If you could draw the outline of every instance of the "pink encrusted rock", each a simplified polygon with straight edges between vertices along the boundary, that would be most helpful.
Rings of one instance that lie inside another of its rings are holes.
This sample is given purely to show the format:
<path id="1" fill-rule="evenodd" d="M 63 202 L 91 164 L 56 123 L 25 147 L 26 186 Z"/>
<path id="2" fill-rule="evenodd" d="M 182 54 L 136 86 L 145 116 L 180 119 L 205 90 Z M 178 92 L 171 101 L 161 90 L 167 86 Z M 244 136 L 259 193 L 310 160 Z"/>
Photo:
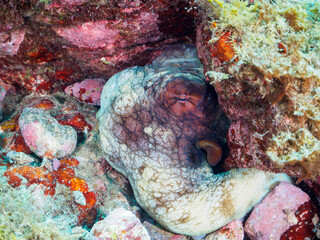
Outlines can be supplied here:
<path id="1" fill-rule="evenodd" d="M 71 6 L 75 6 L 80 5 L 84 3 L 88 2 L 88 0 L 54 0 L 47 6 L 46 6 L 48 9 L 53 8 L 66 7 Z"/>
<path id="2" fill-rule="evenodd" d="M 276 240 L 280 239 L 283 234 L 292 226 L 296 225 L 299 222 L 295 214 L 299 207 L 306 202 L 310 200 L 309 196 L 297 187 L 291 184 L 286 182 L 282 182 L 271 192 L 264 198 L 262 202 L 257 205 L 253 210 L 245 225 L 245 232 L 247 233 L 251 240 Z"/>
<path id="3" fill-rule="evenodd" d="M 20 45 L 24 39 L 25 34 L 25 30 L 16 30 L 10 33 L 2 32 L 0 34 L 0 57 L 8 55 L 14 55 L 18 52 Z"/>
<path id="4" fill-rule="evenodd" d="M 19 125 L 21 132 L 26 144 L 35 154 L 41 157 L 46 157 L 50 159 L 57 158 L 62 158 L 71 154 L 74 150 L 76 146 L 77 140 L 77 133 L 72 127 L 59 124 L 57 120 L 50 116 L 48 112 L 41 109 L 33 108 L 25 108 L 20 116 L 19 121 Z"/>
<path id="5" fill-rule="evenodd" d="M 2 117 L 2 113 L 3 103 L 2 103 L 6 94 L 6 91 L 4 87 L 0 85 L 0 121 Z"/>
<path id="6" fill-rule="evenodd" d="M 241 220 L 236 220 L 231 222 L 222 228 L 206 236 L 205 240 L 243 240 L 244 238 L 244 233 L 243 224 Z"/>
<path id="7" fill-rule="evenodd" d="M 139 32 L 139 36 L 136 37 L 135 44 L 142 44 L 160 40 L 161 36 L 162 35 L 157 26 L 159 22 L 157 15 L 154 13 L 141 11 L 133 23 L 129 23 L 121 20 L 113 21 L 104 20 L 92 22 L 91 21 L 78 24 L 78 25 L 67 27 L 60 27 L 54 29 L 57 35 L 66 39 L 72 44 L 80 48 L 96 49 L 103 48 L 111 53 L 116 51 L 119 47 L 124 48 L 133 44 L 129 41 L 124 41 L 122 38 L 123 33 L 128 31 L 132 33 Z M 119 41 L 119 39 L 123 40 Z"/>
<path id="8" fill-rule="evenodd" d="M 76 26 L 55 29 L 56 33 L 60 36 L 67 39 L 71 43 L 81 48 L 88 48 L 92 49 L 108 47 L 106 48 L 113 48 L 116 41 L 118 39 L 117 36 L 119 34 L 119 30 L 110 28 L 111 27 L 107 26 L 111 24 L 107 21 L 102 21 L 92 22 L 88 22 L 82 23 Z"/>
<path id="9" fill-rule="evenodd" d="M 65 88 L 65 92 L 70 96 L 74 96 L 75 97 L 81 102 L 82 102 L 93 105 L 100 105 L 100 101 L 101 93 L 106 82 L 106 80 L 98 78 L 96 79 L 87 79 L 83 81 L 73 84 Z"/>
<path id="10" fill-rule="evenodd" d="M 147 231 L 143 226 L 139 219 L 131 212 L 122 208 L 117 208 L 110 213 L 106 218 L 94 224 L 90 232 L 92 236 L 92 239 L 97 240 L 107 240 L 116 239 L 131 240 L 135 239 L 144 240 L 149 240 L 151 239 Z"/>

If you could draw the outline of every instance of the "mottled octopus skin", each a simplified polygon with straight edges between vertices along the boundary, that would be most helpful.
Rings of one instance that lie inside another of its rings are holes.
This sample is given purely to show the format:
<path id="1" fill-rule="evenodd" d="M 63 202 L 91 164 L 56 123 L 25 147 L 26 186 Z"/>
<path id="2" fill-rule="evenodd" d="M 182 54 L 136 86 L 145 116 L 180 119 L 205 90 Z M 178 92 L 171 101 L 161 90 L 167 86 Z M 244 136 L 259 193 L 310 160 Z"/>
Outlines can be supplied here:
<path id="1" fill-rule="evenodd" d="M 212 169 L 207 162 L 203 153 L 197 146 L 197 141 L 204 140 L 216 142 L 223 145 L 225 136 L 222 121 L 227 121 L 219 110 L 216 97 L 209 91 L 210 87 L 205 83 L 201 65 L 198 59 L 194 48 L 186 45 L 174 45 L 157 58 L 152 64 L 144 67 L 134 67 L 121 72 L 109 79 L 104 88 L 101 99 L 101 108 L 98 114 L 101 146 L 106 158 L 113 167 L 128 177 L 133 189 L 136 199 L 146 212 L 167 229 L 176 233 L 195 236 L 209 233 L 220 228 L 233 220 L 241 218 L 271 190 L 280 181 L 290 181 L 288 176 L 284 174 L 276 174 L 253 169 L 236 169 L 220 174 L 214 174 Z"/>

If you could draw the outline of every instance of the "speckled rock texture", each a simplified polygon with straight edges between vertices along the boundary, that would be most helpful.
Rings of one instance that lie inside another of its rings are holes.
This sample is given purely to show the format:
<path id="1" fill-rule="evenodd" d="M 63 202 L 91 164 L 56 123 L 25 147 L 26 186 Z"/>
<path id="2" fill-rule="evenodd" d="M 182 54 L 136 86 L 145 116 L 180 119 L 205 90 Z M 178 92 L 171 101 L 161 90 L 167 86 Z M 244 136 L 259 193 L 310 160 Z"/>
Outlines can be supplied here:
<path id="1" fill-rule="evenodd" d="M 46 112 L 43 110 L 35 108 L 25 108 L 19 118 L 19 126 L 24 140 L 29 148 L 37 155 L 41 157 L 54 158 L 62 158 L 67 156 L 71 154 L 75 149 L 77 142 L 77 134 L 75 130 L 70 126 L 64 126 L 58 123 L 58 121 L 52 117 Z"/>
<path id="2" fill-rule="evenodd" d="M 245 225 L 245 230 L 251 240 L 260 240 L 279 239 L 283 240 L 288 239 L 315 239 L 316 225 L 319 220 L 319 218 L 309 196 L 300 189 L 291 184 L 283 182 L 281 183 L 271 192 L 264 198 L 262 202 L 255 206 Z"/>
<path id="3" fill-rule="evenodd" d="M 130 68 L 113 76 L 105 85 L 101 98 L 101 108 L 98 113 L 100 140 L 105 157 L 114 168 L 128 177 L 137 200 L 147 213 L 163 226 L 173 232 L 187 235 L 196 236 L 209 233 L 222 227 L 231 221 L 243 217 L 278 181 L 291 181 L 285 174 L 275 174 L 252 169 L 235 169 L 223 174 L 214 174 L 203 153 L 196 143 L 200 140 L 209 140 L 224 145 L 226 128 L 228 121 L 219 109 L 214 91 L 204 80 L 202 65 L 197 57 L 195 48 L 188 45 L 174 45 L 164 51 L 150 66 Z"/>
<path id="4" fill-rule="evenodd" d="M 116 0 L 106 1 L 95 0 L 91 1 L 74 0 L 56 1 L 42 1 L 37 0 L 23 1 L 6 0 L 0 2 L 0 65 L 0 76 L 3 81 L 14 86 L 29 92 L 46 93 L 61 90 L 66 86 L 86 78 L 103 78 L 107 79 L 117 72 L 134 65 L 144 65 L 151 62 L 160 52 L 164 48 L 169 44 L 181 42 L 195 42 L 195 27 L 194 22 L 197 9 L 191 7 L 189 1 L 179 0 L 143 1 L 139 0 L 121 1 Z"/>
<path id="5" fill-rule="evenodd" d="M 217 231 L 214 232 L 208 235 L 203 239 L 205 240 L 243 240 L 244 238 L 244 230 L 242 221 L 238 220 L 236 220 L 229 223 L 225 226 Z"/>
<path id="6" fill-rule="evenodd" d="M 131 212 L 122 208 L 115 209 L 104 219 L 95 223 L 90 232 L 93 240 L 110 240 L 115 238 L 119 238 L 125 240 L 139 239 L 144 240 L 151 240 L 151 239 L 147 231 L 142 224 L 138 218 Z"/>

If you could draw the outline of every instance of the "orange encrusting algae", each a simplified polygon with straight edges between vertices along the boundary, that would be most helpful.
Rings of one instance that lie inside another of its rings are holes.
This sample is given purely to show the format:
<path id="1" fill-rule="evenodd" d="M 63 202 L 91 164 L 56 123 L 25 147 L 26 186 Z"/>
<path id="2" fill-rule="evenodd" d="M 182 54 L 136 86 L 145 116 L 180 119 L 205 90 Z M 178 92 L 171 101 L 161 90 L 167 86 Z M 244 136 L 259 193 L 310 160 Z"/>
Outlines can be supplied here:
<path id="1" fill-rule="evenodd" d="M 35 108 L 41 109 L 44 110 L 52 110 L 55 106 L 54 102 L 49 99 L 43 99 L 31 105 L 30 107 Z"/>
<path id="2" fill-rule="evenodd" d="M 235 56 L 236 55 L 235 51 L 233 47 L 234 42 L 231 38 L 231 32 L 224 32 L 219 39 L 214 43 L 213 48 L 210 49 L 211 56 L 214 57 L 218 58 L 221 62 L 228 62 L 232 60 Z"/>
<path id="3" fill-rule="evenodd" d="M 1 123 L 0 125 L 0 129 L 5 132 L 14 132 L 18 130 L 19 128 L 18 122 L 19 116 L 20 115 L 17 115 L 13 117 L 8 120 Z"/>
<path id="4" fill-rule="evenodd" d="M 84 116 L 79 113 L 75 114 L 64 114 L 56 115 L 55 117 L 60 124 L 63 125 L 68 125 L 72 127 L 79 133 L 87 130 L 88 132 L 92 130 L 92 126 L 86 122 L 86 120 Z"/>
<path id="5" fill-rule="evenodd" d="M 90 191 L 87 182 L 83 179 L 75 176 L 75 172 L 71 167 L 77 166 L 79 164 L 78 160 L 72 158 L 66 157 L 60 161 L 61 165 L 57 171 L 50 171 L 44 167 L 27 166 L 27 165 L 16 167 L 13 166 L 8 168 L 4 175 L 8 178 L 8 183 L 13 187 L 19 187 L 22 183 L 22 177 L 26 179 L 27 181 L 26 185 L 29 186 L 33 184 L 39 184 L 44 186 L 46 195 L 55 196 L 55 188 L 57 183 L 64 185 L 72 191 L 78 191 L 82 192 L 86 200 L 86 205 L 77 205 L 80 212 L 78 219 L 80 224 L 92 224 L 96 216 L 96 211 L 95 206 L 96 200 L 96 196 L 94 192 Z"/>

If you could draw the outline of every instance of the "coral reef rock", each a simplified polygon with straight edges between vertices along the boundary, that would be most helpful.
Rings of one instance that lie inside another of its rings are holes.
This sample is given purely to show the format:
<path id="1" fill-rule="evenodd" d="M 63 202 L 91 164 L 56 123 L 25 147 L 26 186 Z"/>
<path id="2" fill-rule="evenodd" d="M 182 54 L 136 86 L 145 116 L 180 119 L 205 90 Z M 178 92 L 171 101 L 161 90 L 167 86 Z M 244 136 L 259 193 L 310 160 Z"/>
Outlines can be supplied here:
<path id="1" fill-rule="evenodd" d="M 173 232 L 192 236 L 196 236 L 209 233 L 222 227 L 231 221 L 241 218 L 269 192 L 270 188 L 280 181 L 291 181 L 286 174 L 276 174 L 253 169 L 234 169 L 228 172 L 220 174 L 214 174 L 203 153 L 197 146 L 197 142 L 204 139 L 224 145 L 225 139 L 225 132 L 229 122 L 221 112 L 214 91 L 210 85 L 205 83 L 201 65 L 198 58 L 195 48 L 189 45 L 173 45 L 165 50 L 161 56 L 151 65 L 131 68 L 121 72 L 109 79 L 103 90 L 101 98 L 101 108 L 98 113 L 100 140 L 105 157 L 114 168 L 128 177 L 138 203 L 157 221 L 163 226 Z"/>
<path id="2" fill-rule="evenodd" d="M 106 240 L 110 239 L 119 238 L 126 240 L 136 239 L 147 240 L 151 240 L 151 239 L 147 231 L 138 218 L 131 212 L 122 208 L 115 209 L 104 219 L 95 223 L 90 232 L 93 240 Z"/>
<path id="3" fill-rule="evenodd" d="M 204 65 L 207 79 L 216 89 L 222 109 L 232 121 L 228 134 L 228 145 L 230 149 L 230 154 L 226 161 L 227 167 L 253 167 L 285 172 L 300 179 L 299 180 L 311 178 L 315 180 L 320 171 L 319 167 L 320 145 L 320 114 L 319 110 L 320 88 L 320 64 L 319 59 L 320 49 L 319 45 L 320 33 L 319 25 L 320 15 L 320 4 L 312 0 L 300 1 L 293 0 L 272 2 L 268 1 L 249 1 L 233 0 L 231 1 L 202 1 L 204 14 L 203 23 L 198 26 L 197 33 L 197 44 L 200 58 Z"/>
<path id="4" fill-rule="evenodd" d="M 25 108 L 20 116 L 19 120 L 19 124 L 23 138 L 30 149 L 37 155 L 41 157 L 54 158 L 62 158 L 71 154 L 75 149 L 77 142 L 77 133 L 72 127 L 59 124 L 57 120 L 50 116 L 50 114 L 40 109 L 34 108 Z"/>
<path id="5" fill-rule="evenodd" d="M 132 0 L 89 1 L 73 0 L 55 1 L 47 0 L 34 0 L 20 2 L 9 0 L 0 2 L 1 13 L 0 18 L 0 76 L 5 82 L 19 87 L 29 92 L 47 93 L 60 90 L 80 79 L 91 78 L 109 78 L 114 74 L 129 67 L 137 65 L 144 65 L 151 62 L 159 53 L 165 47 L 172 43 L 187 42 L 195 42 L 195 20 L 197 9 L 192 7 L 189 1 L 181 0 L 170 1 L 166 0 L 148 1 Z"/>
<path id="6" fill-rule="evenodd" d="M 314 239 L 316 226 L 319 220 L 316 210 L 311 201 L 308 195 L 298 188 L 291 184 L 283 182 L 281 183 L 271 192 L 264 198 L 262 202 L 255 206 L 245 225 L 245 230 L 251 240 L 270 239 L 279 239 L 283 240 L 296 239 Z"/>

